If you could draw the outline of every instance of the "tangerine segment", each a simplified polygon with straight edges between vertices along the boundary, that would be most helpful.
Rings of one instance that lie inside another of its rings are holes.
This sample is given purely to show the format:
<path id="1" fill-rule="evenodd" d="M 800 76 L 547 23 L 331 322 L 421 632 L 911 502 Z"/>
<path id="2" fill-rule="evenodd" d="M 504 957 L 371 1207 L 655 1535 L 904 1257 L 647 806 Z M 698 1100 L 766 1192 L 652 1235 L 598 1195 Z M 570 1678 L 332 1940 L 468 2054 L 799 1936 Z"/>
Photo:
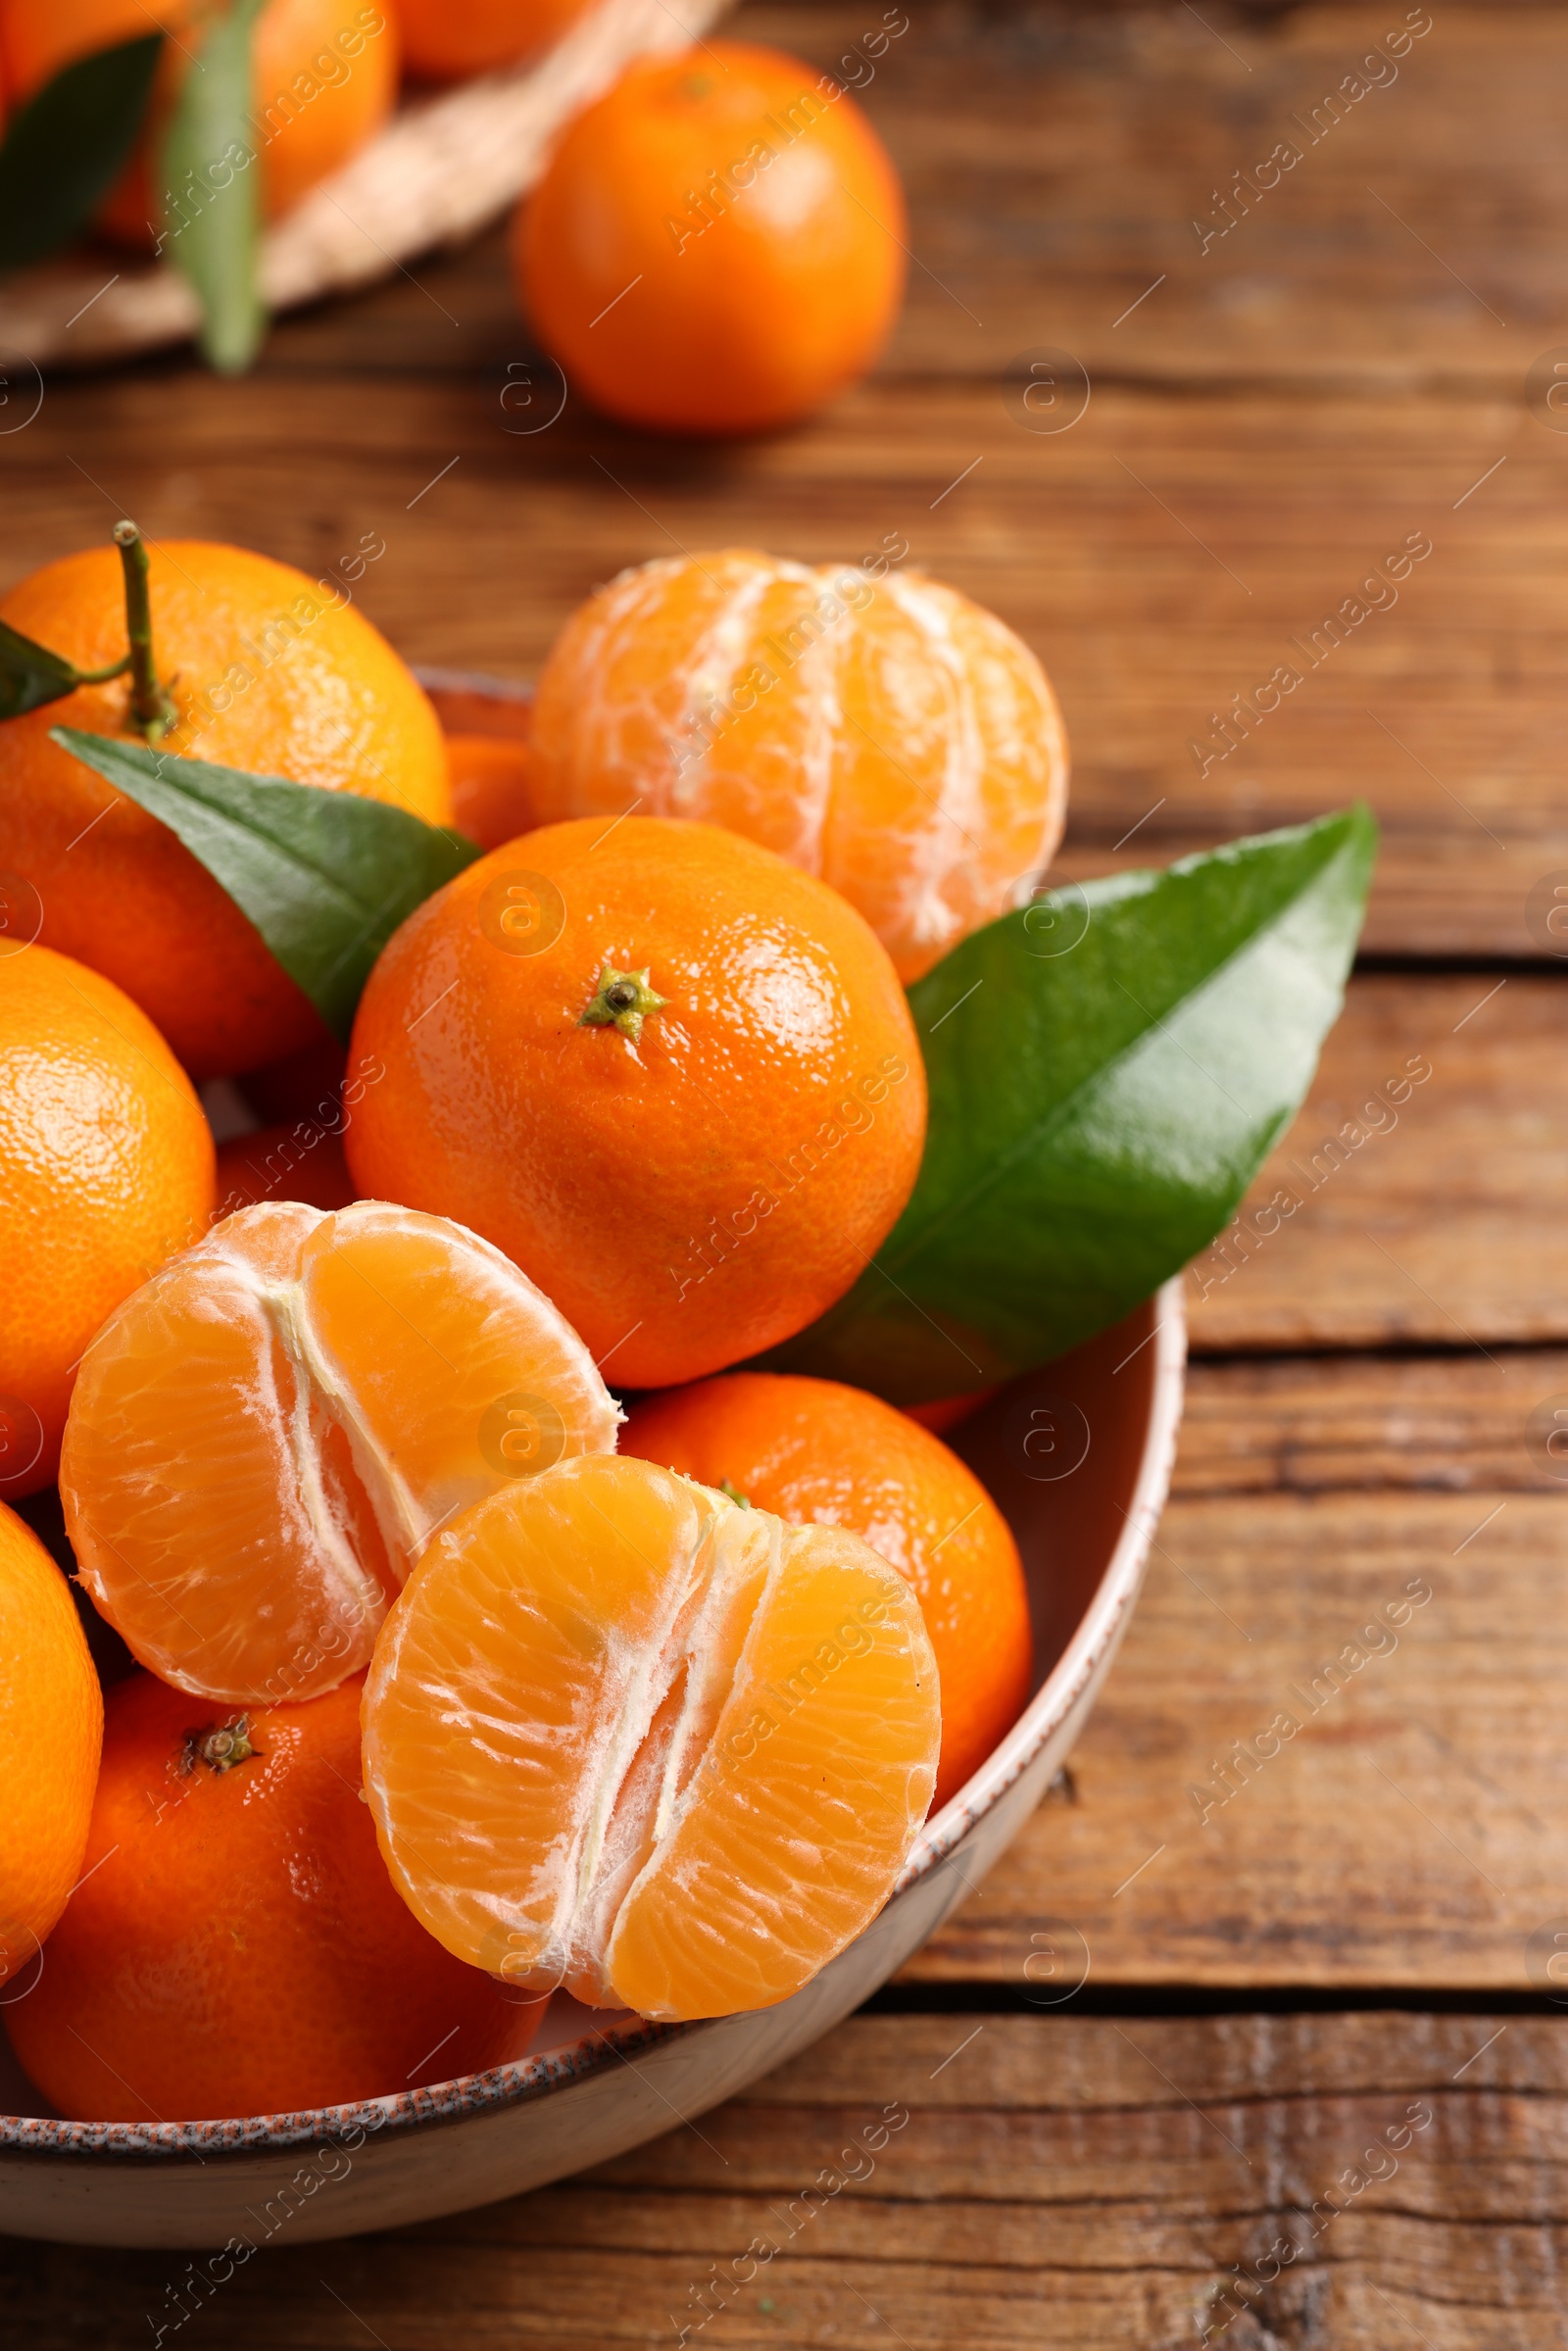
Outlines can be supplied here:
<path id="1" fill-rule="evenodd" d="M 83 1584 L 141 1662 L 185 1690 L 237 1703 L 303 1699 L 330 1689 L 368 1660 L 388 1601 L 441 1518 L 565 1454 L 613 1445 L 617 1413 L 581 1342 L 539 1292 L 489 1246 L 441 1219 L 368 1200 L 329 1215 L 296 1202 L 247 1207 L 163 1269 L 106 1323 L 82 1361 L 62 1455 L 62 1495 Z"/>
<path id="2" fill-rule="evenodd" d="M 366 1785 L 386 1863 L 413 1910 L 449 1950 L 531 1989 L 564 1984 L 580 1998 L 674 2021 L 771 2005 L 795 1992 L 870 1921 L 885 1899 L 929 1806 L 941 1732 L 936 1665 L 916 1601 L 900 1576 L 856 1537 L 832 1529 L 796 1528 L 645 1462 L 585 1454 L 478 1504 L 436 1540 L 390 1613 L 368 1679 L 364 1709 Z"/>

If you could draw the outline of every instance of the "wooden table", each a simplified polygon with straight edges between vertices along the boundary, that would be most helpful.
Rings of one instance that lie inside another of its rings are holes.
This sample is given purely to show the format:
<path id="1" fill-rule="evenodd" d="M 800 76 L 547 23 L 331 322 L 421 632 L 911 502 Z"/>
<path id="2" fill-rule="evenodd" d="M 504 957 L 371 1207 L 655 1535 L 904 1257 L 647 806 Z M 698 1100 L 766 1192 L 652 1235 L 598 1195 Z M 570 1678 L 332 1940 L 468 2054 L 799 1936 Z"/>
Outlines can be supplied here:
<path id="1" fill-rule="evenodd" d="M 1159 3 L 990 13 L 917 5 L 866 96 L 909 181 L 915 261 L 906 316 L 881 373 L 814 425 L 753 447 L 659 447 L 575 413 L 531 435 L 500 395 L 526 352 L 497 239 L 277 332 L 252 379 L 223 385 L 179 363 L 50 385 L 37 421 L 1 442 L 7 580 L 134 513 L 152 533 L 231 536 L 316 568 L 381 535 L 363 604 L 412 658 L 527 676 L 572 602 L 618 566 L 674 548 L 749 541 L 813 560 L 862 554 L 890 534 L 1023 630 L 1057 681 L 1077 755 L 1066 872 L 1151 859 L 1368 795 L 1386 829 L 1365 955 L 1307 1109 L 1281 1152 L 1316 1178 L 1307 1205 L 1266 1245 L 1197 1269 L 1188 1428 L 1145 1599 L 1081 1751 L 1006 1860 L 873 2009 L 742 2100 L 585 2180 L 422 2229 L 264 2256 L 168 2339 L 199 2347 L 675 2343 L 710 2283 L 770 2228 L 783 2246 L 701 2331 L 710 2343 L 1186 2347 L 1530 2351 L 1568 2340 L 1559 2269 L 1568 2205 L 1568 2038 L 1544 1966 L 1568 1903 L 1568 1469 L 1544 1448 L 1553 1399 L 1568 1399 L 1568 996 L 1543 910 L 1567 864 L 1564 435 L 1547 396 L 1568 322 L 1568 11 L 1431 3 L 1430 31 L 1360 69 L 1402 6 L 1230 12 Z M 0 2290 L 19 2344 L 145 2344 L 173 2313 L 178 2260 L 2 2243 Z M 745 10 L 739 28 L 826 64 L 881 15 L 845 5 Z M 908 2124 L 791 2239 L 773 2218 L 890 2102 Z M 1067 430 L 1024 429 L 1018 391 L 1042 346 L 1073 355 L 1093 395 Z M 1314 664 L 1299 647 L 1411 533 L 1432 553 Z M 1304 682 L 1224 759 L 1214 718 L 1285 661 Z M 1088 1939 L 1089 1982 L 1057 2004 L 1046 1955 L 1064 1922 Z M 1262 1768 L 1234 1757 L 1284 1709 L 1301 1728 Z M 1361 1105 L 1410 1068 L 1427 1070 L 1394 1117 Z"/>

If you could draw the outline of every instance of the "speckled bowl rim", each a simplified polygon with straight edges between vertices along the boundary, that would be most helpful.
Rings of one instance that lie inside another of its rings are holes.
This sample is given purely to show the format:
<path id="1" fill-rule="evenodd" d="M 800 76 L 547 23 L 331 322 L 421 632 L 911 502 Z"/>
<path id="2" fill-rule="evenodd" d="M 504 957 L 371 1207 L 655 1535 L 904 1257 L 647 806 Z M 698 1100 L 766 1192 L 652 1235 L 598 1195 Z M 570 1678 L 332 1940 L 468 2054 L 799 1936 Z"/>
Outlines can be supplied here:
<path id="1" fill-rule="evenodd" d="M 443 2082 L 365 2101 L 292 2112 L 189 2123 L 122 2124 L 0 2115 L 0 2148 L 33 2151 L 41 2157 L 179 2158 L 200 2162 L 252 2151 L 277 2151 L 314 2142 L 359 2146 L 365 2137 L 458 2121 L 493 2109 L 525 2103 L 666 2042 L 713 2029 L 725 2019 L 663 2026 L 625 2015 L 564 2045 Z M 1154 1348 L 1153 1373 L 1133 1501 L 1097 1590 L 1072 1636 L 1017 1722 L 971 1780 L 923 1829 L 889 1898 L 893 1902 L 963 1845 L 977 1824 L 1037 1758 L 1084 1694 L 1137 1597 L 1152 1538 L 1168 1492 L 1182 1409 L 1186 1342 L 1183 1284 L 1176 1276 L 1149 1300 L 1153 1327 L 1132 1351 Z"/>

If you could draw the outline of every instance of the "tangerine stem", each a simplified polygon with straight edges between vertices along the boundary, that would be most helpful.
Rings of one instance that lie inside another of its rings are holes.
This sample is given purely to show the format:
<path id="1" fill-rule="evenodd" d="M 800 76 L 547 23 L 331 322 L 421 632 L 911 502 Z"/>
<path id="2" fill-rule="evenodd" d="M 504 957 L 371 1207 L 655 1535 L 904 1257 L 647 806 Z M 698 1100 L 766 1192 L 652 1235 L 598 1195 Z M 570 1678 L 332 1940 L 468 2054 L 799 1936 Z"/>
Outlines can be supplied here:
<path id="1" fill-rule="evenodd" d="M 157 743 L 174 721 L 176 711 L 158 679 L 152 639 L 148 556 L 139 529 L 127 518 L 116 524 L 113 536 L 121 554 L 123 573 L 128 650 L 126 659 L 132 677 L 131 710 L 136 725 L 149 744 Z"/>
<path id="2" fill-rule="evenodd" d="M 667 1001 L 651 987 L 649 966 L 640 970 L 620 971 L 606 964 L 602 969 L 596 994 L 579 1017 L 579 1025 L 612 1026 L 633 1041 L 639 1036 L 645 1017 L 664 1006 Z"/>

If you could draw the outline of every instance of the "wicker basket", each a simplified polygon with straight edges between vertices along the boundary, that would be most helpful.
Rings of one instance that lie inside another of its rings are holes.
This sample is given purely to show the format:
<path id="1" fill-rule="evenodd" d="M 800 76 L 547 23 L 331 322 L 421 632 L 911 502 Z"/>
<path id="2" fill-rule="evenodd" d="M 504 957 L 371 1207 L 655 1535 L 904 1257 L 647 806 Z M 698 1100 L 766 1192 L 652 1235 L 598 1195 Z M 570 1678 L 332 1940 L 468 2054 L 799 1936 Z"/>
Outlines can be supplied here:
<path id="1" fill-rule="evenodd" d="M 506 210 L 536 179 L 558 128 L 615 79 L 636 56 L 679 50 L 721 14 L 726 0 L 602 0 L 543 59 L 407 105 L 375 140 L 314 190 L 265 236 L 260 270 L 269 308 L 281 311 L 376 281 L 423 252 L 466 239 Z M 184 279 L 168 265 L 123 262 L 116 272 L 104 256 L 74 254 L 14 275 L 0 291 L 0 347 L 41 366 L 84 365 L 182 342 L 198 323 L 195 300 Z"/>

